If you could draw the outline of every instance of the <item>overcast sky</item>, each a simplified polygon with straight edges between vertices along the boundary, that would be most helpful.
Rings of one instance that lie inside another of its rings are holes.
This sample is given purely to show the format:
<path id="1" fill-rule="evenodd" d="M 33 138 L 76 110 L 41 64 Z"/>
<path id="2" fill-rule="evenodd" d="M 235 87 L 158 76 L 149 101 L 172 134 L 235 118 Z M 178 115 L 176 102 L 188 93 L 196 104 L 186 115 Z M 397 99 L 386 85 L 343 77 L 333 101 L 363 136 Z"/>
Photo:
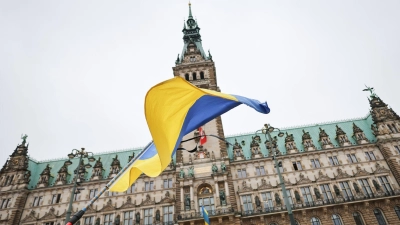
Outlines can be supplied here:
<path id="1" fill-rule="evenodd" d="M 29 152 L 33 158 L 41 160 L 66 156 L 72 149 L 83 147 L 94 153 L 143 146 L 151 140 L 144 116 L 144 96 L 150 87 L 162 81 L 173 77 L 172 68 L 178 53 L 182 51 L 183 44 L 182 35 L 183 21 L 188 15 L 187 1 L 20 1 L 0 1 L 0 167 L 21 141 L 21 133 L 28 134 Z M 198 21 L 205 51 L 210 50 L 216 64 L 218 84 L 222 92 L 241 95 L 261 100 L 267 100 L 272 112 L 267 115 L 259 114 L 243 105 L 225 114 L 222 118 L 226 135 L 256 131 L 266 122 L 277 127 L 285 127 L 365 116 L 369 112 L 368 93 L 362 91 L 365 84 L 375 87 L 377 94 L 400 114 L 399 88 L 400 74 L 400 1 L 297 1 L 240 1 L 192 0 L 192 11 Z"/>

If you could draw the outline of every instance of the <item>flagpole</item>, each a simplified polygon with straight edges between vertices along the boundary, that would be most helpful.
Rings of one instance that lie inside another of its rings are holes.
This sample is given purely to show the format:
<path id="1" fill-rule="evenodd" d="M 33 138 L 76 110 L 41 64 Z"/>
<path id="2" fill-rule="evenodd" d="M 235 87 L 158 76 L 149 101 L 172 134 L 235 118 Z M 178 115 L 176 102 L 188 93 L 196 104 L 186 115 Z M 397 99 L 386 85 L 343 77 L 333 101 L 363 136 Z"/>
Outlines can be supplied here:
<path id="1" fill-rule="evenodd" d="M 124 167 L 123 167 L 115 177 L 111 179 L 99 193 L 93 197 L 85 207 L 74 215 L 73 215 L 69 221 L 65 221 L 67 222 L 66 225 L 71 225 L 76 223 L 85 213 L 88 208 L 106 191 L 107 191 L 112 184 L 117 181 L 117 180 L 129 167 L 143 155 L 153 142 L 152 140 L 140 153 L 139 153 Z"/>

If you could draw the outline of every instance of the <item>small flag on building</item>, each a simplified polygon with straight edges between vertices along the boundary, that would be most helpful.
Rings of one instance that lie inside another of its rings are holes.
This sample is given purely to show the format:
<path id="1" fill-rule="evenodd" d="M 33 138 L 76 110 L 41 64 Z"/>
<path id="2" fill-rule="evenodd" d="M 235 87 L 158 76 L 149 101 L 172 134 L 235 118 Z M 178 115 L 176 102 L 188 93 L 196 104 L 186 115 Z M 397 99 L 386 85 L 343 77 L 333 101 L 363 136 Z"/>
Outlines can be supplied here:
<path id="1" fill-rule="evenodd" d="M 210 225 L 210 220 L 208 216 L 208 213 L 204 207 L 203 205 L 202 207 L 202 212 L 205 224 L 206 225 Z"/>
<path id="2" fill-rule="evenodd" d="M 198 129 L 200 137 L 200 145 L 202 145 L 206 143 L 207 141 L 207 137 L 204 135 L 206 135 L 204 129 L 201 127 L 199 128 Z"/>

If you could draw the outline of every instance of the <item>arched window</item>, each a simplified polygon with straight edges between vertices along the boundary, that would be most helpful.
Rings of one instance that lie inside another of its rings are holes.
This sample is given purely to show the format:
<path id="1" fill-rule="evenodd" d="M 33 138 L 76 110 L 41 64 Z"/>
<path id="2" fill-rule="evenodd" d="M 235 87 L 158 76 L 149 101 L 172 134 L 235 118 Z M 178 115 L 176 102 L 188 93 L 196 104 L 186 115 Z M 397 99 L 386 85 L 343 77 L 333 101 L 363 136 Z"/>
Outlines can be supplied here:
<path id="1" fill-rule="evenodd" d="M 387 124 L 387 127 L 390 129 L 391 133 L 395 133 L 393 129 L 392 131 L 392 126 L 391 128 L 390 124 Z"/>
<path id="2" fill-rule="evenodd" d="M 189 81 L 189 74 L 185 74 L 185 80 Z"/>
<path id="3" fill-rule="evenodd" d="M 317 218 L 316 217 L 312 217 L 311 220 L 311 225 L 321 225 L 320 220 Z"/>
<path id="4" fill-rule="evenodd" d="M 193 80 L 197 80 L 197 76 L 196 72 L 193 72 L 192 77 L 193 75 Z"/>
<path id="5" fill-rule="evenodd" d="M 202 70 L 200 73 L 200 79 L 204 79 L 204 72 Z"/>
<path id="6" fill-rule="evenodd" d="M 396 124 L 392 124 L 392 126 L 396 133 L 398 133 L 398 131 L 395 125 Z"/>
<path id="7" fill-rule="evenodd" d="M 8 185 L 11 185 L 14 177 L 14 175 L 12 175 L 9 180 Z"/>
<path id="8" fill-rule="evenodd" d="M 278 224 L 274 222 L 274 223 L 269 224 L 271 225 L 278 225 Z"/>
<path id="9" fill-rule="evenodd" d="M 331 218 L 332 218 L 333 224 L 334 225 L 343 225 L 343 224 L 339 216 L 335 214 L 333 214 Z"/>
<path id="10" fill-rule="evenodd" d="M 399 206 L 395 206 L 395 208 L 394 206 L 395 212 L 399 219 L 400 219 L 400 207 Z"/>
<path id="11" fill-rule="evenodd" d="M 374 214 L 377 220 L 379 225 L 387 225 L 386 221 L 383 214 L 382 214 L 381 210 L 376 208 L 375 210 L 374 208 Z"/>
<path id="12" fill-rule="evenodd" d="M 359 214 L 361 213 L 355 212 L 353 213 L 353 217 L 355 221 L 356 225 L 364 225 L 364 223 L 361 215 Z"/>

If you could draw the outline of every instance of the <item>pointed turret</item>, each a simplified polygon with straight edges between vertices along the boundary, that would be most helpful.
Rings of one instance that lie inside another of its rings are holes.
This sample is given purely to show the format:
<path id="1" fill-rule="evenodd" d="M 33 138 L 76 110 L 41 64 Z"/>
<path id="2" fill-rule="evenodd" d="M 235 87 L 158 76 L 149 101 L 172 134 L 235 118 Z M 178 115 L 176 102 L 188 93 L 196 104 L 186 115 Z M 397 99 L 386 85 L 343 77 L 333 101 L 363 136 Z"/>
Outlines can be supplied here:
<path id="1" fill-rule="evenodd" d="M 184 42 L 184 46 L 181 54 L 179 60 L 176 60 L 176 65 L 181 64 L 184 60 L 185 56 L 187 52 L 200 53 L 201 57 L 204 60 L 208 60 L 210 59 L 206 54 L 203 49 L 201 41 L 200 28 L 198 25 L 197 20 L 196 21 L 193 17 L 191 6 L 191 3 L 189 3 L 189 12 L 188 19 L 185 21 L 184 19 L 184 26 L 182 31 L 184 35 L 183 38 Z"/>

